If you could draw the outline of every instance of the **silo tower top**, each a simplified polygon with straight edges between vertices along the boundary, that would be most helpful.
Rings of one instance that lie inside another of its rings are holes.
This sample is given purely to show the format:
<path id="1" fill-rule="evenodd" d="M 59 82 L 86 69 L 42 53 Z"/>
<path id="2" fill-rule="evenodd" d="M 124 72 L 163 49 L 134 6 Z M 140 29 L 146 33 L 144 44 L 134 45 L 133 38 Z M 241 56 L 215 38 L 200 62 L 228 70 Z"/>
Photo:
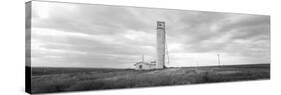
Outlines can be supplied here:
<path id="1" fill-rule="evenodd" d="M 165 29 L 165 22 L 163 21 L 157 21 L 157 29 Z"/>

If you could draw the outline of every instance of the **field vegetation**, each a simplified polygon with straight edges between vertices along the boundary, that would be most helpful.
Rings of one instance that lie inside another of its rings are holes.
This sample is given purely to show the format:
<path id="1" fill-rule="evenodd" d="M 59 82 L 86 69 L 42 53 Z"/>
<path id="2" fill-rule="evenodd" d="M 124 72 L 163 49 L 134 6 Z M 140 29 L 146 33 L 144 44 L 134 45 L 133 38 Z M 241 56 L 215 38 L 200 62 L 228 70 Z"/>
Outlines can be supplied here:
<path id="1" fill-rule="evenodd" d="M 91 68 L 32 68 L 32 79 L 31 83 L 32 93 L 43 93 L 60 92 L 71 91 L 94 90 L 108 89 L 125 88 L 143 87 L 154 86 L 181 85 L 186 84 L 208 83 L 217 82 L 239 81 L 244 80 L 251 80 L 270 79 L 270 64 L 257 64 L 255 65 L 247 65 L 225 66 L 218 66 L 196 67 L 182 67 L 172 68 L 153 70 L 143 70 L 121 69 L 113 69 Z"/>

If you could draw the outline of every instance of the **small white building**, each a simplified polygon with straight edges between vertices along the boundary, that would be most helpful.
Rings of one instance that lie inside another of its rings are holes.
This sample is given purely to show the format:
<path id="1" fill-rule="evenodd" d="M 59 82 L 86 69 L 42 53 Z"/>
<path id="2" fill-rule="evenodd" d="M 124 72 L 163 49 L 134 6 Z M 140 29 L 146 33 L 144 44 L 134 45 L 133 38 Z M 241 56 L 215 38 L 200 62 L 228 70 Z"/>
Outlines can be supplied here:
<path id="1" fill-rule="evenodd" d="M 155 69 L 156 67 L 156 62 L 155 61 L 149 62 L 151 63 L 142 61 L 140 62 L 136 62 L 138 63 L 134 64 L 136 70 L 144 70 Z"/>

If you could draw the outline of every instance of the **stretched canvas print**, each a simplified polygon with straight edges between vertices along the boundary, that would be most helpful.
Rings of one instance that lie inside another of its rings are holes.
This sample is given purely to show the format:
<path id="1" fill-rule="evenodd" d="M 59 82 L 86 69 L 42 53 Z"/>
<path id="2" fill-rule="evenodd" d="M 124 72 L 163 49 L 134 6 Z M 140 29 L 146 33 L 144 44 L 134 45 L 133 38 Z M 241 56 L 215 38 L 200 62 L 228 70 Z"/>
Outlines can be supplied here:
<path id="1" fill-rule="evenodd" d="M 266 15 L 262 15 L 231 13 L 214 12 L 150 8 L 88 4 L 38 1 L 26 2 L 26 91 L 29 93 L 46 93 L 76 91 L 113 89 L 147 87 L 181 85 L 220 82 L 255 80 L 265 80 L 270 79 L 270 16 Z"/>

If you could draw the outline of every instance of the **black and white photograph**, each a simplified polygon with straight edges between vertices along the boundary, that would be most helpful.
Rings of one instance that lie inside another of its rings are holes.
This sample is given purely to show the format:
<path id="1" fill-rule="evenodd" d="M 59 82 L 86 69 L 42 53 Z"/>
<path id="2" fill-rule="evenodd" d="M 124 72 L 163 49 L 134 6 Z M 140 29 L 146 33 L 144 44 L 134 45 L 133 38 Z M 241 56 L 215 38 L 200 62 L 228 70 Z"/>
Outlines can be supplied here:
<path id="1" fill-rule="evenodd" d="M 243 81 L 266 80 L 270 80 L 270 67 L 271 61 L 270 50 L 271 46 L 270 39 L 270 16 L 268 15 L 203 11 L 157 8 L 125 6 L 94 4 L 78 3 L 70 3 L 50 1 L 31 1 L 26 3 L 25 41 L 26 81 L 26 92 L 34 94 L 43 93 L 52 93 L 78 91 L 91 91 L 115 89 L 122 89 L 182 85 L 186 85 L 214 83 Z"/>

